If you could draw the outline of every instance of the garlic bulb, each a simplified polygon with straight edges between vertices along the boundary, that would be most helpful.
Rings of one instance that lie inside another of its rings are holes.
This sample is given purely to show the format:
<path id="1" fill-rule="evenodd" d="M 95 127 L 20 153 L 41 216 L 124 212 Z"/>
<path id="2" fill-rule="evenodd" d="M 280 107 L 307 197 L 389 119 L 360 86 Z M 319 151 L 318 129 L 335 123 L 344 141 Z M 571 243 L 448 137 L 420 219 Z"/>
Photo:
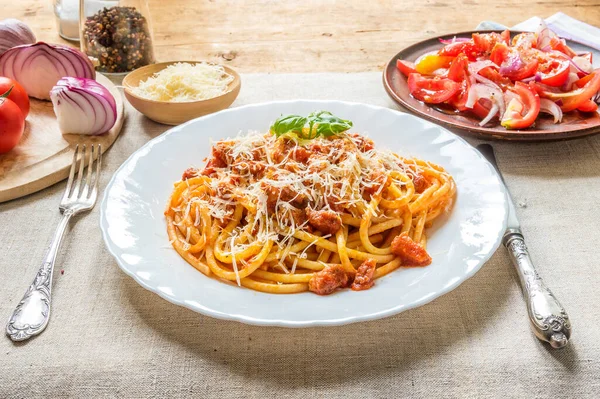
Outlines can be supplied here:
<path id="1" fill-rule="evenodd" d="M 0 20 L 0 54 L 11 48 L 19 45 L 36 43 L 36 39 L 34 34 L 26 24 L 16 19 L 11 19 Z"/>

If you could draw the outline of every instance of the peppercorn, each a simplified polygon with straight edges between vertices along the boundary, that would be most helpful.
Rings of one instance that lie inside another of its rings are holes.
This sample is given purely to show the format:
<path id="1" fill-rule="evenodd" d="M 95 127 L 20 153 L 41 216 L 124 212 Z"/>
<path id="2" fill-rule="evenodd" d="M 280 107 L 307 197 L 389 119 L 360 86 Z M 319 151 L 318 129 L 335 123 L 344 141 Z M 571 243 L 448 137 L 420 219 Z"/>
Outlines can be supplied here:
<path id="1" fill-rule="evenodd" d="M 86 19 L 83 35 L 84 39 L 84 49 L 89 56 L 97 58 L 98 62 L 96 69 L 102 72 L 117 73 L 128 72 L 135 69 L 155 62 L 151 38 L 146 18 L 133 7 L 124 7 L 116 6 L 109 8 L 104 8 Z"/>

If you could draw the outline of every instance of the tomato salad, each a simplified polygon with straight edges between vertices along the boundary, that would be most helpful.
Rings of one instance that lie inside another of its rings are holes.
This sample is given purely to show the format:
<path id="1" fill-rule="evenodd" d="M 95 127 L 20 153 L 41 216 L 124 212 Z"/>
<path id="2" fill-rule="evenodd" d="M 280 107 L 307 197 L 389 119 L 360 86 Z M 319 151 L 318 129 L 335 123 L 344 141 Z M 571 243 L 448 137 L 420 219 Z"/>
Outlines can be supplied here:
<path id="1" fill-rule="evenodd" d="M 541 112 L 554 116 L 554 123 L 560 123 L 564 112 L 578 110 L 582 112 L 597 112 L 600 84 L 600 69 L 594 70 L 592 66 L 592 53 L 577 54 L 560 38 L 552 32 L 542 23 L 536 32 L 521 33 L 512 38 L 508 30 L 501 33 L 474 33 L 471 38 L 439 39 L 445 46 L 438 51 L 425 54 L 414 62 L 397 59 L 397 67 L 408 79 L 408 85 L 411 95 L 416 99 L 429 104 L 444 104 L 459 112 L 470 112 L 481 118 L 481 127 L 497 119 L 505 129 L 524 129 L 533 125 Z"/>

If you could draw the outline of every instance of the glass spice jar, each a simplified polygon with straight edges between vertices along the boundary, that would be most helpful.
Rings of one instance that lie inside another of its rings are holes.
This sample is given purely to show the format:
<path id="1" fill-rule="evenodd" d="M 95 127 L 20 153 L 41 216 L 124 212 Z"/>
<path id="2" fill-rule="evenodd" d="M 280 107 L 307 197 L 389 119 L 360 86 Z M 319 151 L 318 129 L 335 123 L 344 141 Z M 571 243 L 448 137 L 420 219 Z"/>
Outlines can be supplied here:
<path id="1" fill-rule="evenodd" d="M 118 1 L 88 0 L 80 0 L 80 36 L 81 50 L 91 58 L 98 72 L 113 74 L 127 73 L 138 68 L 155 62 L 153 47 L 153 41 L 147 0 L 122 0 Z"/>

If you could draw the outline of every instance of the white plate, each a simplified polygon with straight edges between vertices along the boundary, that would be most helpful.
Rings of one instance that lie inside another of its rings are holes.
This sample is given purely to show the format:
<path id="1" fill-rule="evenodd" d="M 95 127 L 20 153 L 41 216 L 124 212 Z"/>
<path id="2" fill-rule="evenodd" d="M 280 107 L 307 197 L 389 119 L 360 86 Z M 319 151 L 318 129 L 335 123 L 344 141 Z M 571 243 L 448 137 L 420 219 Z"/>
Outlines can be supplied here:
<path id="1" fill-rule="evenodd" d="M 144 287 L 171 302 L 210 316 L 253 324 L 292 327 L 342 324 L 385 317 L 425 304 L 455 288 L 478 270 L 497 249 L 506 226 L 506 196 L 504 187 L 492 166 L 472 147 L 462 139 L 436 125 L 413 116 L 389 109 L 362 104 L 334 101 L 310 101 L 306 100 L 265 103 L 230 109 L 194 120 L 174 128 L 146 144 L 121 165 L 108 185 L 101 207 L 101 227 L 106 245 L 122 269 Z M 368 134 L 379 148 L 388 148 L 404 155 L 412 155 L 442 165 L 454 178 L 457 185 L 457 200 L 447 220 L 436 221 L 428 243 L 428 251 L 434 259 L 429 267 L 400 269 L 378 280 L 373 288 L 360 292 L 346 290 L 324 297 L 309 293 L 279 295 L 256 292 L 207 277 L 185 262 L 169 245 L 163 211 L 173 186 L 187 167 L 204 165 L 202 160 L 211 153 L 209 139 L 220 139 L 251 130 L 266 131 L 272 122 L 282 114 L 307 114 L 316 110 L 328 110 L 341 117 L 354 121 L 353 131 Z"/>

